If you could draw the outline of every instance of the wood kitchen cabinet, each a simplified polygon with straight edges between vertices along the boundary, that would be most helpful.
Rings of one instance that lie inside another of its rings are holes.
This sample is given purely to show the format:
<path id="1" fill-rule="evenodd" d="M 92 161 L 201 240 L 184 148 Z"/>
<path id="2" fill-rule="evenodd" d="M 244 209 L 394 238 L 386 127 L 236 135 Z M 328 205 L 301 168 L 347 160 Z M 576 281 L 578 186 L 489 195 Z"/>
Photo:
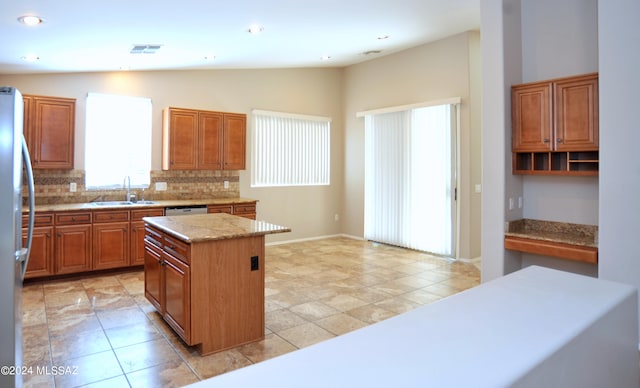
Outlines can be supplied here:
<path id="1" fill-rule="evenodd" d="M 242 114 L 231 114 L 225 113 L 224 115 L 223 138 L 223 170 L 244 170 L 246 161 L 246 115 Z"/>
<path id="2" fill-rule="evenodd" d="M 93 232 L 92 236 L 93 250 L 93 265 L 92 269 L 96 270 L 103 269 L 116 268 L 129 266 L 130 248 L 130 233 L 129 210 L 108 210 L 106 211 L 95 211 L 93 214 Z"/>
<path id="3" fill-rule="evenodd" d="M 24 105 L 24 134 L 31 156 L 32 165 L 34 169 L 73 169 L 75 125 L 75 99 L 29 95 L 23 95 Z"/>
<path id="4" fill-rule="evenodd" d="M 189 261 L 190 250 L 188 244 L 168 236 L 157 229 L 147 226 L 145 230 L 146 234 L 145 241 L 145 295 L 152 304 L 165 320 L 185 342 L 191 343 L 191 287 Z"/>
<path id="5" fill-rule="evenodd" d="M 247 202 L 243 203 L 230 204 L 218 205 L 207 205 L 207 213 L 224 213 L 231 214 L 255 220 L 256 218 L 256 210 L 257 202 Z"/>
<path id="6" fill-rule="evenodd" d="M 91 228 L 91 212 L 63 212 L 59 213 L 55 213 L 55 260 L 56 274 L 64 274 L 89 271 L 92 267 L 91 252 Z"/>
<path id="7" fill-rule="evenodd" d="M 176 217 L 154 217 L 145 219 L 145 296 L 174 330 L 187 344 L 196 346 L 201 356 L 235 347 L 264 338 L 264 234 L 291 230 L 264 223 L 257 224 L 253 221 L 221 213 L 205 215 L 191 215 Z M 178 230 L 170 233 L 162 227 L 167 221 Z M 262 233 L 260 227 L 266 227 Z M 173 236 L 184 236 L 179 239 Z"/>
<path id="8" fill-rule="evenodd" d="M 246 115 L 242 114 L 175 108 L 166 108 L 163 112 L 163 170 L 238 170 L 245 169 L 246 139 Z"/>
<path id="9" fill-rule="evenodd" d="M 142 221 L 142 217 L 164 216 L 164 210 L 161 208 L 148 208 L 144 209 L 131 210 L 130 245 L 131 243 L 130 256 L 130 265 L 133 266 L 144 265 L 145 261 L 145 250 L 144 246 L 145 232 L 144 221 Z"/>
<path id="10" fill-rule="evenodd" d="M 53 222 L 53 213 L 36 214 L 34 222 L 34 228 L 32 238 L 32 244 L 27 269 L 25 273 L 25 278 L 30 278 L 53 275 L 55 270 L 54 266 L 53 235 L 54 237 Z M 22 226 L 23 224 L 22 235 L 23 246 L 26 246 L 27 234 L 28 215 L 23 215 Z"/>
<path id="11" fill-rule="evenodd" d="M 517 174 L 594 175 L 598 174 L 599 154 L 598 99 L 598 73 L 512 86 L 512 135 L 513 171 Z"/>

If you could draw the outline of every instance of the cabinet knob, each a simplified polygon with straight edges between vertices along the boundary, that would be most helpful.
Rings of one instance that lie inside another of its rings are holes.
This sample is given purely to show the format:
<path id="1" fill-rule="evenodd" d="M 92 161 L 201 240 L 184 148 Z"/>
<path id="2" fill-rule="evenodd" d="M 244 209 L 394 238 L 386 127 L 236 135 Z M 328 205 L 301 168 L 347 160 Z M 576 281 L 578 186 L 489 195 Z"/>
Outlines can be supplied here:
<path id="1" fill-rule="evenodd" d="M 558 140 L 557 138 L 557 143 L 563 143 L 563 139 L 559 138 Z"/>
<path id="2" fill-rule="evenodd" d="M 542 141 L 545 143 L 549 143 L 550 141 L 550 139 L 548 138 L 546 138 Z"/>

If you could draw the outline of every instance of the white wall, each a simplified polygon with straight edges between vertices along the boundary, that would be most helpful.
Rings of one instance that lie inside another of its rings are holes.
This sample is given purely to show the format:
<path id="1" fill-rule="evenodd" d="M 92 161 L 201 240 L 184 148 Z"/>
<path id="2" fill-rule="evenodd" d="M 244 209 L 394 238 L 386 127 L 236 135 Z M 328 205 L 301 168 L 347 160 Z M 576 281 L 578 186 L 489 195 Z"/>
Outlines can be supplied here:
<path id="1" fill-rule="evenodd" d="M 334 214 L 340 211 L 343 187 L 342 73 L 343 69 L 308 69 L 245 70 L 177 71 L 123 72 L 101 73 L 0 75 L 0 84 L 15 86 L 24 93 L 76 98 L 75 169 L 84 169 L 84 118 L 86 94 L 90 92 L 110 93 L 149 97 L 153 100 L 152 169 L 157 170 L 161 169 L 161 110 L 169 106 L 246 113 L 248 117 L 247 167 L 251 166 L 251 111 L 253 108 L 332 117 L 332 143 L 331 185 L 319 187 L 267 188 L 251 189 L 250 184 L 250 169 L 240 172 L 240 196 L 258 199 L 258 219 L 292 227 L 292 232 L 267 236 L 268 242 L 340 234 L 340 223 L 334 220 Z M 115 158 L 118 151 L 113 149 Z"/>
<path id="2" fill-rule="evenodd" d="M 593 72 L 598 70 L 597 19 L 597 0 L 505 0 L 481 2 L 483 49 L 483 177 L 485 190 L 483 201 L 483 279 L 488 280 L 524 266 L 535 264 L 596 276 L 598 267 L 527 254 L 503 250 L 504 227 L 503 222 L 523 217 L 546 220 L 598 225 L 598 177 L 514 176 L 511 172 L 511 116 L 510 86 L 514 84 Z M 523 209 L 506 209 L 509 197 L 517 201 L 518 196 L 524 197 Z"/>
<path id="3" fill-rule="evenodd" d="M 640 263 L 638 223 L 640 216 L 640 203 L 637 199 L 640 192 L 640 159 L 637 155 L 637 149 L 640 142 L 640 130 L 637 117 L 638 95 L 640 88 L 640 60 L 638 18 L 640 14 L 640 2 L 636 0 L 603 0 L 598 2 L 598 24 L 600 83 L 600 157 L 599 266 L 599 277 L 640 287 Z"/>
<path id="4" fill-rule="evenodd" d="M 481 0 L 482 62 L 483 89 L 482 96 L 482 179 L 483 183 L 482 212 L 482 282 L 502 276 L 521 268 L 520 254 L 504 250 L 504 221 L 522 218 L 522 209 L 507 210 L 507 198 L 512 197 L 516 198 L 522 195 L 522 178 L 511 174 L 510 95 L 510 85 L 521 82 L 521 65 L 520 0 Z"/>
<path id="5" fill-rule="evenodd" d="M 477 48 L 479 43 L 479 32 L 468 32 L 447 38 L 415 48 L 345 68 L 344 98 L 345 106 L 345 171 L 342 230 L 347 234 L 362 237 L 364 232 L 364 118 L 356 118 L 356 112 L 372 109 L 403 105 L 452 97 L 462 97 L 461 114 L 461 173 L 459 190 L 461 206 L 460 258 L 473 258 L 480 254 L 479 238 L 472 237 L 480 235 L 480 193 L 474 193 L 474 184 L 481 184 L 480 170 L 471 167 L 479 164 L 480 152 L 480 115 L 478 110 L 474 111 L 473 105 L 480 102 L 472 99 L 472 93 L 479 98 L 478 89 L 481 82 L 477 68 L 470 69 L 471 64 L 478 66 L 480 53 Z"/>

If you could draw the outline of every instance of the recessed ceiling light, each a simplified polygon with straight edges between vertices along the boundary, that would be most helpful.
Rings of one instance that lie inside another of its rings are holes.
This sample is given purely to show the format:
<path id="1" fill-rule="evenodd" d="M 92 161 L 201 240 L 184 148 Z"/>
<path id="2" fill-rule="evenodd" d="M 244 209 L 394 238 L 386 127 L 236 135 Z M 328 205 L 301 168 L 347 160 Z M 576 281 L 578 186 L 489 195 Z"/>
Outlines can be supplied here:
<path id="1" fill-rule="evenodd" d="M 31 15 L 23 15 L 25 16 L 21 16 L 17 19 L 19 22 L 28 26 L 35 26 L 40 24 L 43 23 L 43 19 L 37 16 Z"/>
<path id="2" fill-rule="evenodd" d="M 27 62 L 35 62 L 39 60 L 40 59 L 37 55 L 33 54 L 27 54 L 29 55 L 22 56 L 21 59 Z"/>
<path id="3" fill-rule="evenodd" d="M 248 32 L 252 34 L 257 34 L 261 33 L 264 29 L 264 27 L 260 25 L 256 24 L 249 26 Z"/>

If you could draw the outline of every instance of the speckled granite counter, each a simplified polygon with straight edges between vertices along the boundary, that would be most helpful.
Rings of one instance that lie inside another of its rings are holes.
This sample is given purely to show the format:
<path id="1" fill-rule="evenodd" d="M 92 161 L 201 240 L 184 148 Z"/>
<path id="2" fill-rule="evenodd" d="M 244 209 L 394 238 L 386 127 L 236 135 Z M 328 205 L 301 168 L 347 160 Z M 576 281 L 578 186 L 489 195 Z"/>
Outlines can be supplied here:
<path id="1" fill-rule="evenodd" d="M 210 205 L 219 205 L 234 204 L 253 203 L 257 201 L 255 199 L 239 198 L 217 198 L 213 199 L 179 200 L 152 200 L 153 203 L 122 205 L 117 205 L 99 206 L 92 202 L 86 203 L 49 204 L 36 205 L 35 212 L 60 211 L 85 210 L 93 210 L 121 208 L 129 209 L 130 208 L 145 207 L 150 208 L 157 207 L 161 208 L 177 206 Z M 23 211 L 28 213 L 28 208 L 24 207 Z"/>
<path id="2" fill-rule="evenodd" d="M 593 225 L 587 225 L 526 219 L 507 222 L 505 234 L 505 248 L 518 251 L 595 264 L 598 260 L 598 227 Z"/>
<path id="3" fill-rule="evenodd" d="M 260 221 L 255 221 L 248 219 L 223 213 L 215 214 L 203 214 L 172 216 L 154 217 L 146 217 L 142 219 L 149 224 L 179 239 L 189 243 L 194 242 L 229 239 L 278 233 L 290 232 L 291 228 L 276 225 Z"/>
<path id="4" fill-rule="evenodd" d="M 522 219 L 509 222 L 505 236 L 520 237 L 539 240 L 563 243 L 574 245 L 592 247 L 597 248 L 598 234 L 598 227 L 593 225 L 588 225 L 557 222 L 528 219 Z"/>

